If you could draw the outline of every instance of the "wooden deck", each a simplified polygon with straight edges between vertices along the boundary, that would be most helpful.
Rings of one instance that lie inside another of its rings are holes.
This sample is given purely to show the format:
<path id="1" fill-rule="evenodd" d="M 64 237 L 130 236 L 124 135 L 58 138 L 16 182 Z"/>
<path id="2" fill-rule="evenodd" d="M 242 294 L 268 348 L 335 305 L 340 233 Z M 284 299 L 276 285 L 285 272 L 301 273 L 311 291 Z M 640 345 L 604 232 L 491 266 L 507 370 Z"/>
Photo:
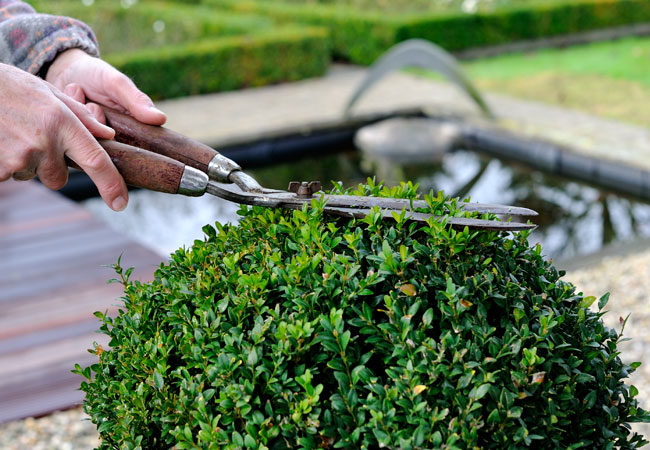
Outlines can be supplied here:
<path id="1" fill-rule="evenodd" d="M 103 336 L 96 333 L 100 322 L 92 314 L 99 310 L 116 311 L 122 291 L 120 284 L 106 284 L 107 280 L 114 277 L 114 272 L 105 266 L 115 263 L 122 253 L 122 265 L 136 268 L 132 277 L 142 280 L 151 279 L 153 272 L 164 258 L 123 236 L 96 219 L 80 206 L 35 182 L 0 182 L 0 423 L 30 416 L 38 416 L 80 404 L 84 394 L 78 390 L 81 378 L 71 373 L 75 363 L 86 365 L 93 363 L 96 357 L 86 351 L 95 341 L 105 344 Z"/>

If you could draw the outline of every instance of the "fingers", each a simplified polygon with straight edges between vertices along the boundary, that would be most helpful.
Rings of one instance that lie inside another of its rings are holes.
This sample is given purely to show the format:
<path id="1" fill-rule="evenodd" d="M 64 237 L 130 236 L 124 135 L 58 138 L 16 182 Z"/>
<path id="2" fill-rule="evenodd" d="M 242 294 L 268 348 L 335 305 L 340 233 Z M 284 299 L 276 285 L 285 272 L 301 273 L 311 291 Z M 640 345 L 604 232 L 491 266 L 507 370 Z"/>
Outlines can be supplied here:
<path id="1" fill-rule="evenodd" d="M 112 139 L 115 134 L 114 130 L 99 121 L 95 114 L 84 105 L 85 99 L 85 95 L 81 87 L 75 84 L 70 84 L 65 87 L 63 93 L 52 86 L 52 91 L 79 119 L 90 132 L 94 136 L 101 139 Z"/>
<path id="2" fill-rule="evenodd" d="M 94 182 L 107 205 L 116 211 L 124 210 L 128 202 L 128 192 L 124 181 L 107 154 L 92 135 L 98 138 L 113 139 L 115 132 L 99 121 L 98 115 L 105 120 L 103 113 L 98 105 L 87 106 L 83 104 L 85 100 L 85 95 L 82 88 L 74 83 L 64 87 L 64 93 L 60 95 L 55 94 L 71 111 L 65 119 L 68 123 L 60 128 L 61 134 L 62 148 L 66 149 L 65 154 L 81 168 Z M 53 189 L 60 189 L 67 181 L 67 169 L 62 158 L 51 158 L 39 165 L 37 173 L 45 185 Z M 60 175 L 65 172 L 65 178 Z"/>
<path id="3" fill-rule="evenodd" d="M 92 135 L 109 140 L 115 135 L 112 129 L 100 123 L 89 109 L 79 101 L 84 101 L 84 91 L 77 86 L 63 86 L 70 96 L 60 91 L 52 85 L 19 69 L 0 64 L 0 182 L 12 177 L 19 180 L 31 179 L 37 174 L 45 186 L 55 189 L 61 188 L 67 181 L 66 155 L 91 177 L 106 203 L 114 210 L 123 210 L 128 201 L 128 193 L 124 181 L 108 155 Z"/>
<path id="4" fill-rule="evenodd" d="M 26 179 L 30 179 L 37 175 L 42 184 L 51 189 L 58 190 L 64 187 L 68 180 L 68 169 L 63 159 L 61 158 L 50 158 L 38 165 L 37 169 L 31 172 Z M 13 177 L 13 178 L 18 180 L 16 172 Z"/>
<path id="5" fill-rule="evenodd" d="M 86 99 L 85 94 L 82 88 L 78 84 L 74 83 L 70 83 L 64 87 L 63 92 L 65 94 L 82 104 L 86 103 Z"/>
<path id="6" fill-rule="evenodd" d="M 73 126 L 65 130 L 62 137 L 66 155 L 80 167 L 94 182 L 107 205 L 117 212 L 124 209 L 128 202 L 128 191 L 122 178 L 105 151 L 91 135 L 103 139 L 112 139 L 115 134 L 114 130 L 105 125 L 105 119 L 102 109 L 97 105 L 84 105 L 86 98 L 84 91 L 79 85 L 72 83 L 64 87 L 64 92 L 60 95 L 54 90 L 55 95 L 65 104 L 76 117 L 69 118 L 73 121 Z M 67 169 L 60 158 L 38 166 L 38 172 L 39 178 L 48 180 L 51 188 L 58 189 L 67 183 Z M 83 127 L 74 126 L 75 118 L 82 123 Z M 60 174 L 65 168 L 66 178 L 62 179 Z"/>
<path id="7" fill-rule="evenodd" d="M 89 103 L 85 105 L 87 108 L 91 113 L 100 123 L 105 124 L 106 124 L 106 117 L 104 111 L 101 107 L 101 106 L 95 103 Z"/>
<path id="8" fill-rule="evenodd" d="M 46 80 L 64 90 L 72 83 L 81 86 L 85 95 L 84 100 L 88 100 L 126 112 L 142 122 L 152 125 L 161 125 L 165 123 L 166 117 L 164 113 L 156 108 L 150 98 L 136 87 L 134 83 L 125 75 L 103 60 L 93 57 L 78 49 L 71 49 L 60 54 L 52 63 L 46 75 Z M 81 96 L 71 87 L 69 92 L 70 96 L 80 101 Z"/>
<path id="9" fill-rule="evenodd" d="M 107 91 L 111 92 L 114 101 L 141 122 L 153 125 L 163 125 L 166 121 L 166 115 L 161 111 L 155 107 L 153 102 L 148 96 L 138 89 L 134 83 L 127 77 L 117 71 L 117 75 L 113 77 L 111 82 L 112 86 L 107 86 Z"/>
<path id="10" fill-rule="evenodd" d="M 65 154 L 81 168 L 91 179 L 97 187 L 102 198 L 109 207 L 117 212 L 124 209 L 128 202 L 128 192 L 124 181 L 107 154 L 97 141 L 82 127 L 65 130 L 63 138 Z"/>
<path id="11" fill-rule="evenodd" d="M 106 118 L 102 108 L 98 105 L 94 103 L 86 103 L 86 98 L 85 93 L 82 88 L 78 84 L 74 83 L 70 83 L 63 88 L 63 93 L 69 96 L 78 102 L 85 105 L 86 109 L 93 115 L 96 120 L 102 124 L 106 124 Z"/>

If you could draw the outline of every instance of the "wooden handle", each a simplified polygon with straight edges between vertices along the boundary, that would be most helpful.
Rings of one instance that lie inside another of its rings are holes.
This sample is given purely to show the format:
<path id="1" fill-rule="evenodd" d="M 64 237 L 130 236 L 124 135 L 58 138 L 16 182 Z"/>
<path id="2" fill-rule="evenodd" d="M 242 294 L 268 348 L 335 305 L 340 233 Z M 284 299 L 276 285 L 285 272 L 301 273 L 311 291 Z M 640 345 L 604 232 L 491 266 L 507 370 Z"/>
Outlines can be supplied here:
<path id="1" fill-rule="evenodd" d="M 100 140 L 99 142 L 109 155 L 127 184 L 136 187 L 172 194 L 178 193 L 184 170 L 184 164 L 167 157 L 152 152 L 114 141 Z"/>
<path id="2" fill-rule="evenodd" d="M 107 122 L 116 132 L 115 140 L 140 148 L 166 156 L 207 173 L 210 161 L 219 153 L 210 147 L 178 133 L 163 127 L 144 124 L 132 117 L 121 113 L 107 107 L 103 107 Z"/>

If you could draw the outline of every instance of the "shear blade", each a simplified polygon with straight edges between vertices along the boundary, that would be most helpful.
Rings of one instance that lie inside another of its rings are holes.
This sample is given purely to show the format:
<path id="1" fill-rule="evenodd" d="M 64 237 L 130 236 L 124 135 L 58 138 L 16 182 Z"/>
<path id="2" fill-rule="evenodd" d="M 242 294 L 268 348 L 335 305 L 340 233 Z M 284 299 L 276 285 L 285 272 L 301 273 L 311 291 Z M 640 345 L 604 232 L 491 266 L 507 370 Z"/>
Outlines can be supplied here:
<path id="1" fill-rule="evenodd" d="M 456 228 L 469 228 L 490 231 L 520 231 L 534 229 L 536 225 L 516 222 L 507 222 L 470 218 L 443 216 L 438 216 L 430 214 L 408 211 L 406 211 L 405 218 L 421 222 L 425 222 L 432 218 L 443 220 L 448 224 Z M 340 208 L 325 206 L 324 212 L 330 214 L 343 217 L 354 218 L 364 218 L 370 213 L 370 209 L 358 209 Z M 380 210 L 380 213 L 384 219 L 393 219 L 394 210 Z"/>
<path id="2" fill-rule="evenodd" d="M 375 206 L 385 209 L 400 211 L 405 208 L 408 210 L 421 208 L 428 209 L 429 207 L 428 203 L 423 200 L 414 200 L 393 198 L 338 195 L 321 194 L 327 199 L 327 205 L 335 207 L 345 207 L 368 208 Z M 459 202 L 457 206 L 462 209 L 469 212 L 490 213 L 500 215 L 527 216 L 538 216 L 537 212 L 527 208 L 505 205 L 487 204 L 464 202 Z"/>
<path id="3" fill-rule="evenodd" d="M 384 218 L 392 218 L 393 211 L 400 214 L 404 209 L 409 219 L 425 222 L 432 217 L 443 217 L 411 211 L 411 207 L 416 208 L 429 208 L 428 204 L 422 200 L 411 201 L 407 199 L 321 194 L 316 194 L 312 197 L 300 197 L 293 193 L 285 191 L 264 190 L 260 192 L 246 192 L 231 184 L 226 184 L 210 181 L 207 188 L 207 192 L 227 200 L 242 204 L 275 208 L 300 209 L 305 204 L 310 204 L 313 199 L 325 198 L 326 203 L 325 212 L 335 215 L 353 218 L 364 218 L 369 214 L 372 207 L 379 207 Z M 519 231 L 534 228 L 536 225 L 514 222 L 443 216 L 447 223 L 457 228 L 471 227 L 475 229 L 505 231 Z M 538 215 L 535 211 L 525 208 L 501 205 L 494 205 L 471 203 L 459 203 L 463 210 L 470 212 L 531 216 Z"/>

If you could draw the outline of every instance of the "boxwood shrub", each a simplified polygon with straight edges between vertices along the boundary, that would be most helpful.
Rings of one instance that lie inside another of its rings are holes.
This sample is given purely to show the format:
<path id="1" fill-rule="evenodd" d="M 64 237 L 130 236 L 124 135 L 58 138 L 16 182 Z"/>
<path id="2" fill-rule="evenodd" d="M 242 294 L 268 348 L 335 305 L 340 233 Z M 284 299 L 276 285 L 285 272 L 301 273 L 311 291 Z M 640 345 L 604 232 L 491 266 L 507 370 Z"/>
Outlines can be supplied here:
<path id="1" fill-rule="evenodd" d="M 527 242 L 527 232 L 513 235 L 490 231 L 453 230 L 442 220 L 416 224 L 395 213 L 393 220 L 383 220 L 376 210 L 360 221 L 323 216 L 322 202 L 315 200 L 310 208 L 292 212 L 259 208 L 242 208 L 240 224 L 205 226 L 205 239 L 175 252 L 150 283 L 131 282 L 128 270 L 115 266 L 124 288 L 123 306 L 115 318 L 99 312 L 101 331 L 110 337 L 110 348 L 94 347 L 98 363 L 75 371 L 84 376 L 85 408 L 101 434 L 101 449 L 287 449 L 291 448 L 396 449 L 606 449 L 639 447 L 646 442 L 629 428 L 629 422 L 649 420 L 649 415 L 636 404 L 637 389 L 623 381 L 639 364 L 624 364 L 618 354 L 621 335 L 601 322 L 607 295 L 598 299 L 580 294 L 542 254 L 540 247 Z M 359 187 L 358 194 L 414 198 L 416 188 L 409 183 L 390 189 L 371 183 Z M 462 215 L 457 202 L 432 193 L 426 197 L 431 212 L 443 215 Z"/>
<path id="2" fill-rule="evenodd" d="M 293 81 L 323 75 L 330 64 L 330 50 L 326 31 L 322 28 L 295 26 L 286 26 L 253 36 L 247 35 L 203 39 L 180 45 L 109 55 L 105 59 L 133 78 L 138 86 L 154 99 L 167 98 L 231 90 L 286 81 Z"/>
<path id="3" fill-rule="evenodd" d="M 228 11 L 214 6 L 194 5 L 155 1 L 138 2 L 127 8 L 112 0 L 101 0 L 91 6 L 85 6 L 78 1 L 67 0 L 56 2 L 38 0 L 32 2 L 39 11 L 79 18 L 91 26 L 97 35 L 103 58 L 134 79 L 140 88 L 155 99 L 168 98 L 255 86 L 285 81 L 290 81 L 322 75 L 327 69 L 331 57 L 327 29 L 295 24 L 277 24 L 269 17 Z"/>
<path id="4" fill-rule="evenodd" d="M 279 0 L 203 0 L 209 4 L 216 4 L 236 11 L 268 15 L 284 21 L 295 21 L 329 27 L 335 57 L 360 64 L 370 64 L 394 44 L 412 38 L 427 39 L 450 51 L 455 51 L 482 46 L 502 44 L 520 40 L 532 39 L 650 21 L 650 2 L 642 0 L 559 0 L 521 3 L 517 1 L 492 11 L 480 11 L 476 13 L 410 11 L 406 4 L 402 12 L 383 11 L 379 1 L 376 8 L 359 9 L 351 7 L 348 2 L 306 3 L 302 4 Z"/>

